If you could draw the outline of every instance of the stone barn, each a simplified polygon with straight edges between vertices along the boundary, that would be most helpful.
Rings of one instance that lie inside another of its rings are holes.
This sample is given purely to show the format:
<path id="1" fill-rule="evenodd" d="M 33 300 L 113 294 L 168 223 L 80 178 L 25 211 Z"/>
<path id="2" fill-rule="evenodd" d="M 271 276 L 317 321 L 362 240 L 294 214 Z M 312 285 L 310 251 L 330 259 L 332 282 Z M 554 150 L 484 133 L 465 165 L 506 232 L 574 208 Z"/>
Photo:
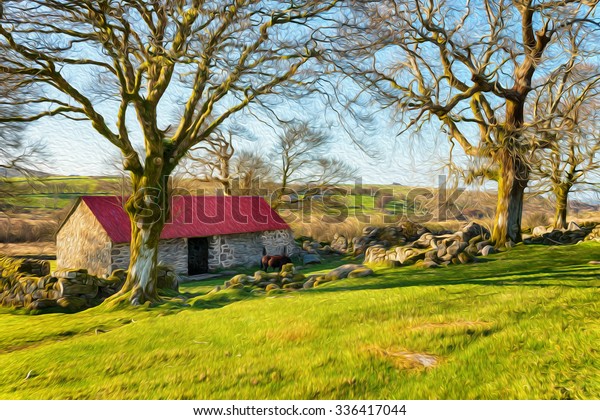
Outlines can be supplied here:
<path id="1" fill-rule="evenodd" d="M 290 228 L 262 197 L 202 196 L 177 196 L 172 198 L 171 215 L 164 228 L 159 246 L 159 263 L 172 266 L 179 274 L 194 275 L 210 272 L 217 269 L 238 266 L 259 266 L 262 253 L 273 255 L 285 254 L 292 256 L 299 253 Z M 57 246 L 57 266 L 63 268 L 86 268 L 90 274 L 101 276 L 109 274 L 115 269 L 128 267 L 130 255 L 131 226 L 129 218 L 123 207 L 124 199 L 112 196 L 88 196 L 79 198 L 59 228 L 56 236 Z"/>

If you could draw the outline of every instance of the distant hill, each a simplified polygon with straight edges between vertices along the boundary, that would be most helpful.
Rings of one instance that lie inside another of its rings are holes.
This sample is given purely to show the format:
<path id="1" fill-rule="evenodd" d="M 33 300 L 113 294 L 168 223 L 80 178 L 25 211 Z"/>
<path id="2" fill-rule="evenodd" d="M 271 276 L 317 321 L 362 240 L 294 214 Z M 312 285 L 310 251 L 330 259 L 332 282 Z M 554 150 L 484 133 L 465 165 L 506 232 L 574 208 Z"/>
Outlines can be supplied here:
<path id="1" fill-rule="evenodd" d="M 33 170 L 20 170 L 12 168 L 4 168 L 0 167 L 0 177 L 8 178 L 21 177 L 28 175 L 35 177 L 46 177 L 53 176 L 52 174 L 41 171 Z"/>

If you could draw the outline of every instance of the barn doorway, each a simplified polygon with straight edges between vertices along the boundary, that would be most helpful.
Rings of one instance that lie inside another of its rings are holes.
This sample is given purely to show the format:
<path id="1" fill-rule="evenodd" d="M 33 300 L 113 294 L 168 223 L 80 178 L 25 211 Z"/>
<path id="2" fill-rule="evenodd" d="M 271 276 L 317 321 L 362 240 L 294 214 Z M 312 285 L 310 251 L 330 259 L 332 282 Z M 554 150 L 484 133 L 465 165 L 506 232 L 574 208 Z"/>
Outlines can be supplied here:
<path id="1" fill-rule="evenodd" d="M 193 275 L 208 273 L 208 261 L 209 253 L 208 238 L 188 238 L 188 275 Z"/>

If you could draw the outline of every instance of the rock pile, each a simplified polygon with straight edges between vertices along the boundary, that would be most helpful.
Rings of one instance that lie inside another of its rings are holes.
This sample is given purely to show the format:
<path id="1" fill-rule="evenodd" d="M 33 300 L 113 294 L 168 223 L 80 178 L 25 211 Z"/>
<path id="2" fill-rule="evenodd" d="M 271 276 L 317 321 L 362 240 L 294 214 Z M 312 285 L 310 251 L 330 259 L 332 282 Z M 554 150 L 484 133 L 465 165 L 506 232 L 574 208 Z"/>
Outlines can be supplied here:
<path id="1" fill-rule="evenodd" d="M 405 245 L 388 248 L 382 245 L 377 245 L 367 248 L 364 263 L 392 265 L 412 265 L 418 263 L 426 267 L 431 268 L 452 264 L 466 264 L 474 261 L 476 255 L 486 256 L 497 251 L 489 242 L 490 233 L 486 228 L 475 223 L 471 222 L 458 232 L 437 235 L 429 232 L 424 233 L 415 240 Z"/>
<path id="2" fill-rule="evenodd" d="M 32 273 L 20 273 L 7 277 L 1 277 L 0 282 L 2 286 L 0 294 L 0 302 L 3 306 L 22 307 L 31 310 L 45 309 L 55 307 L 60 307 L 74 311 L 97 305 L 120 289 L 125 277 L 119 277 L 117 273 L 105 280 L 88 274 L 86 270 L 61 270 L 41 277 L 32 276 Z"/>
<path id="3" fill-rule="evenodd" d="M 342 235 L 336 234 L 331 244 L 331 248 L 336 251 L 342 253 L 352 252 L 355 256 L 365 253 L 368 247 L 379 246 L 386 248 L 394 246 L 401 246 L 416 240 L 424 234 L 429 232 L 428 228 L 412 223 L 407 222 L 397 226 L 390 226 L 382 227 L 368 226 L 363 229 L 361 236 L 355 237 L 350 240 Z"/>
<path id="4" fill-rule="evenodd" d="M 353 278 L 369 276 L 374 274 L 372 270 L 363 265 L 353 264 L 349 264 L 341 266 L 325 274 L 306 276 L 301 273 L 297 273 L 296 269 L 292 263 L 283 265 L 281 272 L 267 273 L 263 271 L 258 271 L 252 276 L 241 274 L 236 275 L 229 280 L 225 282 L 223 286 L 218 286 L 213 290 L 217 292 L 223 289 L 249 288 L 251 290 L 263 290 L 267 292 L 280 289 L 290 291 L 317 287 L 321 284 L 346 278 Z"/>
<path id="5" fill-rule="evenodd" d="M 0 277 L 9 277 L 10 275 L 21 274 L 27 274 L 41 276 L 46 275 L 50 273 L 50 264 L 48 261 L 31 259 L 22 259 L 0 256 Z"/>
<path id="6" fill-rule="evenodd" d="M 600 224 L 599 224 L 595 226 L 585 238 L 585 241 L 595 241 L 600 242 Z"/>
<path id="7" fill-rule="evenodd" d="M 532 231 L 532 236 L 525 238 L 523 242 L 526 244 L 561 245 L 577 244 L 581 241 L 586 240 L 594 231 L 588 227 L 580 227 L 576 222 L 571 222 L 566 229 L 555 229 L 542 226 L 535 227 Z M 600 230 L 598 230 L 599 238 L 600 236 Z"/>
<path id="8" fill-rule="evenodd" d="M 88 274 L 87 270 L 61 269 L 49 274 L 49 263 L 32 260 L 19 260 L 3 257 L 0 261 L 0 266 L 2 270 L 0 277 L 0 305 L 37 310 L 59 307 L 72 311 L 77 311 L 97 305 L 120 290 L 123 285 L 127 275 L 126 270 L 116 270 L 107 278 L 99 278 Z M 158 280 L 158 288 L 178 290 L 178 278 L 172 270 L 166 267 L 159 267 Z M 45 273 L 39 277 L 39 273 Z"/>

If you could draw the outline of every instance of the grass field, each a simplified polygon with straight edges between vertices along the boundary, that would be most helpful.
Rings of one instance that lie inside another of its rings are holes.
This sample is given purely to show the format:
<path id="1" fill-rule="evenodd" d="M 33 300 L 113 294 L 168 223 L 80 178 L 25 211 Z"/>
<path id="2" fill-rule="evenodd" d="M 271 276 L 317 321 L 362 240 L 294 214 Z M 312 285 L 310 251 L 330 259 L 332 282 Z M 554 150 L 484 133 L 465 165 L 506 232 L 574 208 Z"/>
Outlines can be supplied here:
<path id="1" fill-rule="evenodd" d="M 206 294 L 217 282 L 188 284 L 183 289 L 195 306 L 184 308 L 172 302 L 154 308 L 112 309 L 101 306 L 81 313 L 29 316 L 4 310 L 0 315 L 0 399 L 40 398 L 81 399 L 306 399 L 317 398 L 438 399 L 561 399 L 600 398 L 600 266 L 586 264 L 593 259 L 600 259 L 600 244 L 587 243 L 568 247 L 519 246 L 506 253 L 494 255 L 477 264 L 430 270 L 413 267 L 376 270 L 375 277 L 343 280 L 306 291 L 265 296 L 238 290 Z"/>

